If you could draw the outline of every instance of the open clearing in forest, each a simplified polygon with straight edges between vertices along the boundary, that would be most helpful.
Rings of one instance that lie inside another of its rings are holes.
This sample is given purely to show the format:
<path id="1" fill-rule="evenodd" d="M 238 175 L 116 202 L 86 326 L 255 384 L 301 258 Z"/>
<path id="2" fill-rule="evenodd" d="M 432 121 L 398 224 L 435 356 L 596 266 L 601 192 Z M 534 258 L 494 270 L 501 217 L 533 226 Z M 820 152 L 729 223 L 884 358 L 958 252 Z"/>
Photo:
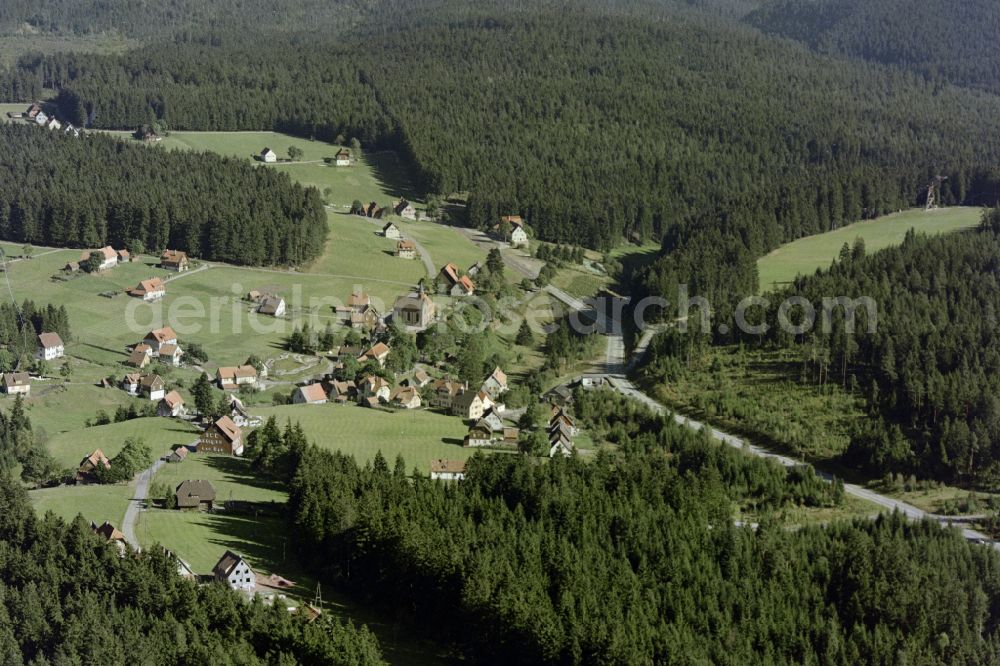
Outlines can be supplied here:
<path id="1" fill-rule="evenodd" d="M 852 224 L 826 233 L 802 238 L 782 246 L 758 260 L 759 283 L 761 292 L 769 291 L 793 280 L 800 274 L 810 274 L 819 268 L 827 268 L 838 255 L 844 243 L 852 245 L 857 237 L 864 238 L 867 253 L 901 244 L 907 232 L 911 227 L 921 233 L 933 235 L 974 227 L 979 223 L 983 209 L 975 207 L 954 207 L 929 211 L 914 209 Z"/>

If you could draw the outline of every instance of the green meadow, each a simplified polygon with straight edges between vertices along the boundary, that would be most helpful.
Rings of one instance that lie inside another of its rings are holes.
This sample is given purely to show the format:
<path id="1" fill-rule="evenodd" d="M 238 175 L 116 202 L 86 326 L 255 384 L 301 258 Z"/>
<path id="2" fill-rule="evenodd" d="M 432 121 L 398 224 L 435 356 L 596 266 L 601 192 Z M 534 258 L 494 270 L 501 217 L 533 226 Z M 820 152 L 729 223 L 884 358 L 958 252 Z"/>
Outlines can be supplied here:
<path id="1" fill-rule="evenodd" d="M 947 233 L 976 226 L 980 220 L 982 209 L 973 207 L 954 207 L 927 211 L 915 209 L 889 215 L 872 220 L 859 222 L 822 234 L 802 238 L 782 246 L 757 261 L 760 291 L 769 291 L 793 280 L 799 275 L 810 274 L 819 268 L 827 268 L 838 255 L 845 242 L 850 246 L 859 237 L 864 239 L 867 252 L 872 252 L 901 243 L 909 229 L 930 235 Z"/>

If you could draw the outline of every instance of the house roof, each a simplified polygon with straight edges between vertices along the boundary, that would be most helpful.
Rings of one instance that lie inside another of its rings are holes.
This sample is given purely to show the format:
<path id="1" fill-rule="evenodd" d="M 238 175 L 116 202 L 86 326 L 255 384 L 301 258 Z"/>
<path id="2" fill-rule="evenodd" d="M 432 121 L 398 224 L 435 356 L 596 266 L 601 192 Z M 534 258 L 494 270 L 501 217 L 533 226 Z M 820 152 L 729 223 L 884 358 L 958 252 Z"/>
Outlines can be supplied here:
<path id="1" fill-rule="evenodd" d="M 232 442 L 241 436 L 241 429 L 234 423 L 230 417 L 224 415 L 214 422 L 214 426 L 218 428 L 223 435 L 231 442 Z"/>
<path id="2" fill-rule="evenodd" d="M 369 295 L 362 291 L 355 291 L 347 298 L 347 306 L 350 308 L 359 308 L 371 305 L 371 300 Z"/>
<path id="3" fill-rule="evenodd" d="M 179 406 L 182 406 L 184 403 L 183 399 L 175 389 L 166 394 L 162 400 L 166 405 L 172 409 Z"/>
<path id="4" fill-rule="evenodd" d="M 125 535 L 114 527 L 110 522 L 106 521 L 99 527 L 94 523 L 90 524 L 95 533 L 103 537 L 109 541 L 125 541 Z"/>
<path id="5" fill-rule="evenodd" d="M 171 327 L 167 326 L 162 328 L 153 330 L 147 335 L 145 339 L 154 339 L 159 345 L 169 340 L 177 340 L 177 335 Z"/>
<path id="6" fill-rule="evenodd" d="M 144 375 L 140 373 L 127 373 L 124 377 L 123 382 L 129 384 L 134 384 L 138 385 L 143 379 Z"/>
<path id="7" fill-rule="evenodd" d="M 327 399 L 327 395 L 321 383 L 317 383 L 301 387 L 298 389 L 306 402 L 313 402 L 324 401 Z"/>
<path id="8" fill-rule="evenodd" d="M 431 462 L 431 472 L 444 473 L 464 473 L 466 470 L 466 462 L 461 460 L 436 459 Z"/>
<path id="9" fill-rule="evenodd" d="M 160 258 L 162 263 L 180 263 L 187 260 L 187 255 L 185 251 L 171 250 L 168 249 L 163 251 Z"/>
<path id="10" fill-rule="evenodd" d="M 398 227 L 393 222 L 389 222 L 385 224 L 383 228 L 383 233 L 391 228 L 396 228 L 398 231 Z"/>
<path id="11" fill-rule="evenodd" d="M 14 373 L 4 373 L 3 378 L 4 384 L 8 386 L 22 386 L 30 383 L 30 375 L 26 372 L 16 372 Z"/>
<path id="12" fill-rule="evenodd" d="M 490 377 L 494 379 L 502 386 L 507 386 L 507 377 L 505 373 L 497 365 L 494 369 L 490 376 Z"/>
<path id="13" fill-rule="evenodd" d="M 137 367 L 143 367 L 148 360 L 151 349 L 148 345 L 140 344 L 134 348 L 127 360 L 127 364 Z"/>
<path id="14" fill-rule="evenodd" d="M 159 352 L 161 356 L 174 356 L 179 350 L 179 346 L 172 344 L 168 344 L 160 347 Z"/>
<path id="15" fill-rule="evenodd" d="M 370 407 L 378 407 L 380 404 L 379 398 L 376 396 L 372 396 L 365 399 L 366 404 Z"/>
<path id="16" fill-rule="evenodd" d="M 213 575 L 219 578 L 227 578 L 237 565 L 242 562 L 250 568 L 242 556 L 231 551 L 227 550 L 212 569 Z"/>
<path id="17" fill-rule="evenodd" d="M 390 348 L 385 344 L 381 342 L 378 342 L 369 349 L 364 355 L 370 358 L 381 358 L 389 354 Z"/>
<path id="18" fill-rule="evenodd" d="M 389 385 L 385 379 L 376 375 L 367 375 L 362 380 L 362 384 L 368 385 L 368 390 L 378 390 L 384 387 L 388 387 Z"/>
<path id="19" fill-rule="evenodd" d="M 260 154 L 263 155 L 265 155 L 269 153 L 273 153 L 274 151 L 267 147 L 264 147 Z"/>
<path id="20" fill-rule="evenodd" d="M 470 293 L 475 290 L 475 285 L 467 275 L 463 275 L 458 279 L 458 283 L 463 287 L 466 292 Z"/>
<path id="21" fill-rule="evenodd" d="M 410 240 L 401 240 L 397 242 L 397 250 L 416 250 L 416 246 L 414 242 Z"/>
<path id="22" fill-rule="evenodd" d="M 257 371 L 255 367 L 251 365 L 243 365 L 236 367 L 220 367 L 217 371 L 217 376 L 224 380 L 230 379 L 234 380 L 238 378 L 255 378 L 257 375 Z"/>
<path id="23" fill-rule="evenodd" d="M 506 222 L 513 225 L 519 226 L 523 225 L 523 218 L 519 215 L 510 215 L 501 217 L 501 222 Z"/>
<path id="24" fill-rule="evenodd" d="M 441 393 L 442 390 L 453 396 L 457 395 L 465 391 L 465 385 L 457 381 L 446 379 L 439 379 L 434 384 L 434 388 L 436 392 Z"/>
<path id="25" fill-rule="evenodd" d="M 151 278 L 140 282 L 136 288 L 131 291 L 144 294 L 146 293 L 165 290 L 165 285 L 161 278 Z"/>
<path id="26" fill-rule="evenodd" d="M 115 259 L 118 257 L 118 253 L 110 246 L 105 246 L 105 247 L 93 250 L 84 251 L 81 255 L 81 261 L 86 261 L 94 251 L 101 254 L 105 260 Z"/>
<path id="27" fill-rule="evenodd" d="M 336 157 L 350 157 L 350 150 L 346 148 L 342 148 L 336 153 Z"/>
<path id="28" fill-rule="evenodd" d="M 216 497 L 216 491 L 210 482 L 206 480 L 185 480 L 178 485 L 175 491 L 178 506 L 185 507 L 196 506 L 201 502 L 205 502 L 214 501 Z"/>
<path id="29" fill-rule="evenodd" d="M 45 349 L 63 346 L 64 343 L 58 333 L 50 332 L 43 332 L 37 336 L 41 346 Z"/>
<path id="30" fill-rule="evenodd" d="M 410 203 L 406 199 L 401 199 L 394 207 L 395 212 L 398 214 L 408 208 L 412 207 Z"/>
<path id="31" fill-rule="evenodd" d="M 411 387 L 400 387 L 392 392 L 391 399 L 393 402 L 408 403 L 412 401 L 415 397 L 419 397 L 419 394 L 415 388 Z"/>
<path id="32" fill-rule="evenodd" d="M 262 299 L 259 311 L 264 314 L 276 314 L 279 308 L 285 303 L 282 297 L 269 296 Z"/>
<path id="33" fill-rule="evenodd" d="M 452 263 L 448 263 L 441 269 L 441 273 L 445 275 L 453 285 L 459 281 L 458 268 L 456 264 Z"/>
<path id="34" fill-rule="evenodd" d="M 178 458 L 182 460 L 186 458 L 190 453 L 189 449 L 185 446 L 181 446 L 176 449 L 172 451 L 170 455 L 176 456 Z"/>
<path id="35" fill-rule="evenodd" d="M 425 383 L 430 380 L 430 376 L 421 368 L 417 368 L 414 373 L 414 378 L 421 383 Z"/>
<path id="36" fill-rule="evenodd" d="M 158 386 L 162 387 L 164 382 L 160 376 L 156 374 L 150 374 L 142 377 L 140 381 L 140 386 L 147 388 L 152 388 Z"/>
<path id="37" fill-rule="evenodd" d="M 411 307 L 422 309 L 433 307 L 434 303 L 426 293 L 422 292 L 414 292 L 407 295 L 399 296 L 394 303 L 394 309 L 399 310 L 405 309 Z"/>
<path id="38" fill-rule="evenodd" d="M 82 460 L 80 464 L 80 469 L 95 469 L 100 466 L 110 470 L 110 461 L 101 449 L 97 449 Z"/>

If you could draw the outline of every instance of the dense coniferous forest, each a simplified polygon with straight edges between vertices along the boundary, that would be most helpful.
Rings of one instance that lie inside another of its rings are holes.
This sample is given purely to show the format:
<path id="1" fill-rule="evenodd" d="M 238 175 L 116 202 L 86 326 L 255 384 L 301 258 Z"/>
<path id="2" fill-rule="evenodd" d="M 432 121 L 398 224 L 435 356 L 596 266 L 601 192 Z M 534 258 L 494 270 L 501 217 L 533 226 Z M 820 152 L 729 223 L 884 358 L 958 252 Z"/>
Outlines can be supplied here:
<path id="1" fill-rule="evenodd" d="M 996 554 L 930 524 L 912 524 L 899 517 L 790 532 L 764 518 L 758 532 L 732 526 L 733 503 L 752 503 L 762 511 L 787 503 L 835 503 L 840 487 L 822 482 L 806 468 L 787 470 L 715 444 L 611 393 L 597 392 L 576 405 L 586 424 L 620 442 L 622 450 L 585 462 L 575 458 L 539 464 L 524 456 L 475 457 L 469 462 L 467 480 L 456 485 L 408 478 L 401 460 L 392 468 L 381 456 L 362 468 L 349 457 L 311 447 L 305 449 L 290 491 L 294 530 L 310 563 L 326 577 L 401 615 L 450 632 L 470 657 L 490 663 L 797 663 L 990 662 L 1000 658 L 991 599 L 999 593 Z"/>
<path id="2" fill-rule="evenodd" d="M 28 126 L 0 125 L 0 166 L 6 176 L 0 182 L 0 238 L 43 245 L 93 248 L 109 244 L 117 248 L 129 246 L 136 240 L 151 249 L 182 249 L 197 257 L 240 264 L 295 264 L 316 257 L 322 250 L 327 231 L 325 211 L 317 191 L 294 183 L 284 174 L 214 155 L 163 151 L 130 146 L 114 138 L 93 134 L 81 139 Z"/>
<path id="3" fill-rule="evenodd" d="M 910 232 L 903 245 L 870 255 L 845 248 L 832 268 L 800 279 L 788 289 L 771 297 L 770 324 L 778 320 L 774 309 L 789 295 L 803 296 L 819 310 L 812 332 L 794 337 L 773 325 L 765 337 L 765 343 L 800 348 L 809 377 L 846 388 L 854 386 L 864 394 L 873 415 L 853 436 L 845 461 L 880 476 L 887 472 L 915 473 L 944 480 L 995 483 L 1000 477 L 1000 349 L 997 322 L 1000 311 L 1000 211 L 992 211 L 978 231 L 929 238 Z M 870 332 L 866 307 L 856 307 L 853 336 L 846 333 L 844 309 L 834 310 L 829 331 L 823 331 L 820 303 L 824 297 L 871 297 L 877 307 L 877 330 Z M 746 335 L 748 344 L 757 339 Z"/>
<path id="4" fill-rule="evenodd" d="M 118 549 L 93 533 L 81 517 L 68 524 L 50 514 L 38 519 L 24 490 L 4 474 L 0 479 L 0 636 L 0 660 L 5 664 L 213 664 L 382 664 L 380 650 L 374 637 L 367 631 L 325 617 L 311 624 L 280 606 L 269 607 L 260 602 L 250 603 L 221 584 L 198 587 L 176 574 L 176 562 L 159 549 L 120 558 Z"/>

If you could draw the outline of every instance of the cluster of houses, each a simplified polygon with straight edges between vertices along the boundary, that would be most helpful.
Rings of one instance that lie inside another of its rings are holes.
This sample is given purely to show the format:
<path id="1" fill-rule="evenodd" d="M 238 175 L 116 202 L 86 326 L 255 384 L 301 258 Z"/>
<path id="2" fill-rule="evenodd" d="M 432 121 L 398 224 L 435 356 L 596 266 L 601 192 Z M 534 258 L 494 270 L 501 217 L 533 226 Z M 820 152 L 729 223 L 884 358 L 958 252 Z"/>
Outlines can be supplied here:
<path id="1" fill-rule="evenodd" d="M 43 332 L 37 336 L 38 344 L 36 356 L 39 360 L 50 361 L 65 357 L 65 347 L 64 342 L 59 334 L 54 332 Z M 11 372 L 3 374 L 0 380 L 0 387 L 7 395 L 21 395 L 25 397 L 30 397 L 31 383 L 29 372 Z"/>
<path id="2" fill-rule="evenodd" d="M 170 326 L 152 330 L 138 343 L 132 349 L 126 363 L 131 366 L 141 370 L 151 363 L 154 358 L 164 364 L 176 367 L 180 365 L 184 353 L 178 343 L 178 337 L 176 333 Z"/>
<path id="3" fill-rule="evenodd" d="M 83 263 L 88 262 L 94 253 L 100 254 L 100 262 L 97 267 L 97 271 L 104 271 L 112 269 L 120 264 L 129 263 L 133 260 L 132 256 L 127 249 L 116 250 L 110 246 L 106 246 L 95 250 L 87 250 L 82 253 L 78 261 L 67 263 L 63 270 L 71 273 L 79 271 Z"/>
<path id="4" fill-rule="evenodd" d="M 475 286 L 468 273 L 462 274 L 455 263 L 447 263 L 441 270 L 438 275 L 438 282 L 442 292 L 454 297 L 472 296 L 475 292 Z"/>
<path id="5" fill-rule="evenodd" d="M 78 138 L 81 134 L 81 130 L 75 127 L 70 123 L 63 123 L 53 114 L 46 113 L 41 102 L 33 102 L 24 113 L 8 113 L 8 117 L 15 119 L 20 119 L 32 124 L 54 131 L 61 131 L 65 134 Z"/>
<path id="6" fill-rule="evenodd" d="M 529 240 L 525 224 L 521 216 L 515 215 L 511 215 L 502 217 L 499 223 L 493 226 L 491 230 L 495 238 L 502 241 L 507 242 L 513 247 L 522 247 L 527 248 L 529 244 Z"/>
<path id="7" fill-rule="evenodd" d="M 552 405 L 548 428 L 549 446 L 549 457 L 557 455 L 570 456 L 575 450 L 573 440 L 578 432 L 574 421 L 563 406 Z"/>
<path id="8" fill-rule="evenodd" d="M 394 214 L 404 219 L 413 220 L 418 219 L 418 213 L 415 207 L 405 199 L 401 199 L 390 206 L 381 206 L 376 202 L 373 201 L 366 205 L 364 205 L 354 211 L 358 216 L 376 219 L 382 219 L 390 214 Z M 392 227 L 397 235 L 393 236 L 385 233 L 385 228 L 382 234 L 387 238 L 400 238 L 398 227 L 390 223 L 385 226 Z"/>

